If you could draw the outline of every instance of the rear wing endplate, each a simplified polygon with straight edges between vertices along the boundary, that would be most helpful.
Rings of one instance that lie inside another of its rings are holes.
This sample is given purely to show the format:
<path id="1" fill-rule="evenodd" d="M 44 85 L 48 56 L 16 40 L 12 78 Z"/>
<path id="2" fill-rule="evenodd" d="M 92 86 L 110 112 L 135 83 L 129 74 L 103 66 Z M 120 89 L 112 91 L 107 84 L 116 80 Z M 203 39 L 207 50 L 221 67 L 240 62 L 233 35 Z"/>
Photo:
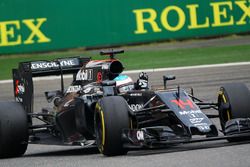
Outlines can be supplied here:
<path id="1" fill-rule="evenodd" d="M 69 74 L 74 74 L 85 64 L 91 60 L 91 58 L 89 57 L 75 57 L 71 58 L 66 58 L 49 61 L 44 60 L 38 61 L 23 62 L 19 63 L 19 65 L 17 69 L 12 69 L 14 94 L 15 100 L 21 103 L 26 111 L 26 112 L 30 113 L 33 112 L 33 77 L 44 76 L 56 75 Z"/>

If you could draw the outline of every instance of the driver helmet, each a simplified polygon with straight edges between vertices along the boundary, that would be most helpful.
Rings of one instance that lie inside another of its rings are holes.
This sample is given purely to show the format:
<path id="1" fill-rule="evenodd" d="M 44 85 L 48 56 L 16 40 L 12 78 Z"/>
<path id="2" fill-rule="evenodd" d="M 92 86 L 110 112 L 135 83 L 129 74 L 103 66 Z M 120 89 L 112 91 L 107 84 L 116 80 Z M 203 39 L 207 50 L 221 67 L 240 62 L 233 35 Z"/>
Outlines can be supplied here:
<path id="1" fill-rule="evenodd" d="M 132 79 L 129 76 L 121 74 L 119 75 L 115 78 L 114 77 L 114 81 L 116 81 L 116 86 L 118 93 L 124 93 L 126 92 L 134 89 L 134 83 Z"/>

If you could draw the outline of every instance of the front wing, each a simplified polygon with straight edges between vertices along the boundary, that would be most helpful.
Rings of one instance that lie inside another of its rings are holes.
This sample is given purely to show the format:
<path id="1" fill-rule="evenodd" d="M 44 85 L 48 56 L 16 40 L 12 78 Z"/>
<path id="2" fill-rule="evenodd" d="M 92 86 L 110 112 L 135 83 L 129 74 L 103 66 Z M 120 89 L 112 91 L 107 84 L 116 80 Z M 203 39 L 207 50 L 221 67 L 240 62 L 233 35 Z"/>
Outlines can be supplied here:
<path id="1" fill-rule="evenodd" d="M 244 141 L 249 140 L 250 142 L 250 121 L 249 117 L 244 119 L 240 119 L 230 120 L 230 124 L 229 128 L 225 130 L 224 135 L 217 136 L 215 137 L 204 136 L 196 137 L 198 136 L 193 137 L 192 135 L 188 134 L 176 135 L 170 128 L 162 126 L 142 128 L 140 129 L 124 129 L 122 134 L 122 138 L 124 143 L 124 147 L 129 148 L 157 148 L 169 146 L 178 144 L 189 143 L 220 140 L 239 141 Z M 235 122 L 234 124 L 231 122 Z"/>

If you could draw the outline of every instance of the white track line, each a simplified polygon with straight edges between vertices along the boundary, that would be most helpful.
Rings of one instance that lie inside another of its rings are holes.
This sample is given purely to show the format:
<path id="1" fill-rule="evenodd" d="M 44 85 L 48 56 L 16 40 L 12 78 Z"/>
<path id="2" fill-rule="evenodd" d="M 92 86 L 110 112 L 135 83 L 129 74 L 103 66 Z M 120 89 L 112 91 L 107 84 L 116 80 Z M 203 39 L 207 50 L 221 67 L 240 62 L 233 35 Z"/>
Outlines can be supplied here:
<path id="1" fill-rule="evenodd" d="M 166 68 L 149 69 L 141 70 L 136 70 L 126 71 L 123 73 L 129 74 L 141 72 L 141 71 L 146 72 L 155 72 L 166 71 L 181 70 L 194 69 L 209 68 L 222 67 L 233 66 L 250 65 L 250 62 L 239 62 L 237 63 L 229 63 L 219 64 L 205 65 L 189 66 L 180 67 Z"/>
<path id="2" fill-rule="evenodd" d="M 145 72 L 157 72 L 164 71 L 181 70 L 193 69 L 210 68 L 220 67 L 237 66 L 246 65 L 250 65 L 250 62 L 240 62 L 238 63 L 230 63 L 218 64 L 206 65 L 188 66 L 182 67 L 164 68 L 150 69 L 134 70 L 124 71 L 125 74 L 129 74 L 138 73 L 142 71 Z M 46 77 L 42 77 L 34 78 L 34 81 L 49 80 L 53 80 L 58 79 L 61 77 L 59 76 L 48 76 Z M 0 80 L 0 84 L 12 83 L 12 80 Z M 64 78 L 70 78 L 73 76 L 67 75 L 65 75 Z"/>

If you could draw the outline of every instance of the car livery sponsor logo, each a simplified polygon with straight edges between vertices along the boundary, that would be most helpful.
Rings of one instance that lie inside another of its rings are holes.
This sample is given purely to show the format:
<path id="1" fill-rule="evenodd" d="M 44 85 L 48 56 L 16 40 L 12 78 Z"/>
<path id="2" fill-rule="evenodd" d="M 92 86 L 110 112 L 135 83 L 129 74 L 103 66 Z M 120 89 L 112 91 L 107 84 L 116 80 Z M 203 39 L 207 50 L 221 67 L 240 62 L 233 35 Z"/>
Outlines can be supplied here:
<path id="1" fill-rule="evenodd" d="M 207 132 L 211 130 L 210 126 L 206 123 L 197 123 L 193 125 L 196 127 L 201 131 L 206 131 Z"/>
<path id="2" fill-rule="evenodd" d="M 138 96 L 142 96 L 142 93 L 131 93 L 128 95 L 132 96 L 136 96 L 134 97 Z"/>
<path id="3" fill-rule="evenodd" d="M 193 119 L 189 119 L 191 123 L 195 124 L 198 123 L 202 122 L 204 119 L 205 118 L 191 118 Z"/>
<path id="4" fill-rule="evenodd" d="M 23 99 L 20 97 L 16 97 L 15 100 L 19 102 L 23 102 Z"/>
<path id="5" fill-rule="evenodd" d="M 88 87 L 86 88 L 82 91 L 86 94 L 93 92 L 91 91 L 95 89 L 92 87 Z"/>
<path id="6" fill-rule="evenodd" d="M 143 104 L 130 104 L 129 107 L 132 111 L 137 111 L 141 109 L 142 107 L 143 109 Z"/>
<path id="7" fill-rule="evenodd" d="M 77 85 L 73 86 L 69 86 L 66 92 L 67 93 L 77 92 L 81 90 L 81 86 L 80 85 Z"/>
<path id="8" fill-rule="evenodd" d="M 18 91 L 19 89 L 18 94 L 24 94 L 25 90 L 24 85 L 18 85 Z"/>
<path id="9" fill-rule="evenodd" d="M 108 70 L 109 68 L 109 64 L 103 64 L 102 67 L 103 70 Z"/>
<path id="10" fill-rule="evenodd" d="M 16 87 L 15 90 L 15 94 L 16 96 L 22 94 L 24 94 L 25 90 L 25 88 L 22 82 L 21 84 L 19 80 L 16 80 L 15 83 Z"/>
<path id="11" fill-rule="evenodd" d="M 143 141 L 144 139 L 144 132 L 140 130 L 136 132 L 136 136 L 138 140 L 139 141 Z"/>
<path id="12" fill-rule="evenodd" d="M 40 69 L 53 68 L 58 68 L 59 66 L 58 62 L 53 61 L 51 62 L 37 61 L 39 62 L 32 62 L 31 65 L 31 69 L 34 70 Z M 67 60 L 63 60 L 59 61 L 61 66 L 61 67 L 65 67 L 69 66 L 69 67 L 78 65 L 77 61 L 75 60 L 77 59 L 71 59 Z"/>
<path id="13" fill-rule="evenodd" d="M 97 82 L 101 82 L 102 80 L 102 74 L 103 73 L 99 72 L 97 74 Z"/>
<path id="14" fill-rule="evenodd" d="M 208 124 L 206 123 L 198 123 L 194 124 L 194 126 L 208 126 Z"/>
<path id="15" fill-rule="evenodd" d="M 188 111 L 180 111 L 179 114 L 181 115 L 185 115 L 198 114 L 202 113 L 201 110 L 192 110 Z"/>
<path id="16" fill-rule="evenodd" d="M 201 131 L 206 131 L 207 132 L 211 130 L 209 126 L 197 126 L 197 128 Z"/>
<path id="17" fill-rule="evenodd" d="M 80 70 L 79 70 L 76 76 L 76 81 L 89 81 L 93 80 L 93 69 L 82 69 Z"/>
<path id="18" fill-rule="evenodd" d="M 186 101 L 184 100 L 179 99 L 177 100 L 171 100 L 171 102 L 176 104 L 179 108 L 184 109 L 186 109 L 188 107 L 191 109 L 195 109 L 194 105 L 192 101 L 188 99 Z"/>

